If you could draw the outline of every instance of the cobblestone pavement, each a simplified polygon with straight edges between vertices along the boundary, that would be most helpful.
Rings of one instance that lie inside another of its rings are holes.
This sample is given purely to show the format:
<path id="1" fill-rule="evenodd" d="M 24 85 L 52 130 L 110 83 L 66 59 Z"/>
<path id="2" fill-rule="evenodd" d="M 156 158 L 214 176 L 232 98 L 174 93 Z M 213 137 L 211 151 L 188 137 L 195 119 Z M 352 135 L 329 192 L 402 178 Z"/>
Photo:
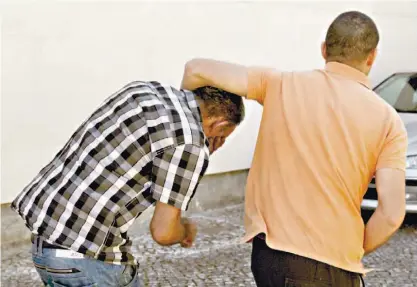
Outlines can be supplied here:
<path id="1" fill-rule="evenodd" d="M 250 270 L 250 244 L 238 244 L 239 238 L 243 232 L 242 224 L 243 212 L 243 206 L 241 204 L 223 208 L 190 215 L 199 224 L 199 233 L 195 247 L 191 249 L 185 249 L 174 247 L 161 247 L 153 243 L 147 231 L 146 223 L 132 233 L 135 248 L 135 254 L 140 259 L 141 267 L 141 273 L 145 286 L 255 286 Z M 367 286 L 389 286 L 400 287 L 417 286 L 417 225 L 409 225 L 402 228 L 387 245 L 365 259 L 366 267 L 377 269 L 365 278 Z M 1 280 L 2 286 L 42 286 L 32 265 L 29 252 L 30 244 L 16 248 L 2 248 L 2 276 Z"/>

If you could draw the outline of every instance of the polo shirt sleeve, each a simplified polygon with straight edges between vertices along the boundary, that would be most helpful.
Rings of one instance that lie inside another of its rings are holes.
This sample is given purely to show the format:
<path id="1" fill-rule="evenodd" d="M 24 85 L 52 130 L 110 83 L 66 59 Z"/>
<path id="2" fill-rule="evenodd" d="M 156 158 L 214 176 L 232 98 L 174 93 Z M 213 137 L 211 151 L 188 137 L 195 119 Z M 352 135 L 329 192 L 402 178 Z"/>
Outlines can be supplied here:
<path id="1" fill-rule="evenodd" d="M 389 168 L 403 170 L 405 171 L 406 167 L 406 157 L 407 149 L 408 145 L 407 134 L 404 124 L 399 115 L 394 111 L 392 111 L 392 118 L 389 130 L 381 152 L 378 158 L 377 163 L 376 170 L 384 168 Z"/>
<path id="2" fill-rule="evenodd" d="M 279 85 L 282 79 L 282 74 L 274 69 L 262 67 L 249 67 L 247 72 L 248 82 L 248 88 L 247 99 L 255 100 L 263 106 L 267 93 L 268 93 L 268 89 L 271 85 L 271 81 L 274 81 L 274 86 Z"/>
<path id="3" fill-rule="evenodd" d="M 152 195 L 155 200 L 174 206 L 184 211 L 187 210 L 190 201 L 194 195 L 197 187 L 208 166 L 208 153 L 205 148 L 190 144 L 185 144 L 172 148 L 168 149 L 156 155 L 153 160 L 152 177 Z"/>

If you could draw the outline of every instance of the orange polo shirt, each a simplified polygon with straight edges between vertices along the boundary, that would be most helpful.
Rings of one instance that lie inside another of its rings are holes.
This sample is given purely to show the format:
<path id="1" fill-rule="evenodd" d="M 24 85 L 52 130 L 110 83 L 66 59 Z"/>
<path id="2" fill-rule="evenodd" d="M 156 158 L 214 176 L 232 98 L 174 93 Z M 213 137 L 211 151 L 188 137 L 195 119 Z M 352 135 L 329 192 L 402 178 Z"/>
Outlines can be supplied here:
<path id="1" fill-rule="evenodd" d="M 266 243 L 270 248 L 300 255 L 349 271 L 360 273 L 365 271 L 361 262 L 364 252 L 364 228 L 360 205 L 369 183 L 378 168 L 392 168 L 405 170 L 407 139 L 405 128 L 397 112 L 372 91 L 367 76 L 354 68 L 335 62 L 329 62 L 324 69 L 305 72 L 280 72 L 271 69 L 251 68 L 248 73 L 248 99 L 257 100 L 264 108 L 252 166 L 248 178 L 245 203 L 245 220 L 246 234 L 243 240 L 247 242 L 261 232 L 266 233 Z"/>

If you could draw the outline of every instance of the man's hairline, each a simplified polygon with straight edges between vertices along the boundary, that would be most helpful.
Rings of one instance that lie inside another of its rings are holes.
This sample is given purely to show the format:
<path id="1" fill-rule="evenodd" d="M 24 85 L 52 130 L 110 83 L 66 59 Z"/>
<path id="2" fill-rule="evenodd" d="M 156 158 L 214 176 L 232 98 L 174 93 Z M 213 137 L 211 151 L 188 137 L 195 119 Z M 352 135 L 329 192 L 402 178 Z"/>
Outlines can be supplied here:
<path id="1" fill-rule="evenodd" d="M 195 98 L 196 101 L 199 108 L 200 109 L 201 109 L 199 101 L 205 102 L 204 101 L 204 99 L 203 99 L 197 95 L 197 94 L 190 90 L 184 89 L 181 90 L 185 93 L 189 93 L 192 94 Z M 218 117 L 220 117 L 223 119 L 221 120 L 227 121 L 231 126 L 235 126 L 236 127 L 240 125 L 243 121 L 243 119 L 237 123 L 234 122 L 229 120 L 223 115 L 222 115 Z M 203 117 L 202 114 L 201 117 Z M 243 105 L 243 102 L 242 103 Z"/>

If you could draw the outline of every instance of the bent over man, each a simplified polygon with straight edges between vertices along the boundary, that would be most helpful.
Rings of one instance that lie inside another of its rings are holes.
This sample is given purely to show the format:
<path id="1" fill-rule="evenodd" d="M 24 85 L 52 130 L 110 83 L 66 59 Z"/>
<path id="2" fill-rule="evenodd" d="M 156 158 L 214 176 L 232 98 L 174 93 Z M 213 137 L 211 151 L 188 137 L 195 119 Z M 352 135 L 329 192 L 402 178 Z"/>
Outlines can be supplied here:
<path id="1" fill-rule="evenodd" d="M 196 235 L 196 226 L 181 216 L 181 211 L 186 210 L 208 165 L 209 155 L 220 147 L 244 117 L 244 106 L 241 97 L 210 87 L 202 87 L 193 91 L 179 90 L 154 82 L 137 81 L 129 84 L 111 96 L 81 125 L 55 157 L 18 196 L 11 207 L 19 213 L 32 233 L 34 264 L 45 286 L 139 286 L 137 262 L 131 252 L 132 243 L 128 235 L 128 230 L 144 210 L 157 203 L 150 226 L 151 233 L 155 241 L 162 245 L 180 244 L 184 247 L 190 247 Z"/>

